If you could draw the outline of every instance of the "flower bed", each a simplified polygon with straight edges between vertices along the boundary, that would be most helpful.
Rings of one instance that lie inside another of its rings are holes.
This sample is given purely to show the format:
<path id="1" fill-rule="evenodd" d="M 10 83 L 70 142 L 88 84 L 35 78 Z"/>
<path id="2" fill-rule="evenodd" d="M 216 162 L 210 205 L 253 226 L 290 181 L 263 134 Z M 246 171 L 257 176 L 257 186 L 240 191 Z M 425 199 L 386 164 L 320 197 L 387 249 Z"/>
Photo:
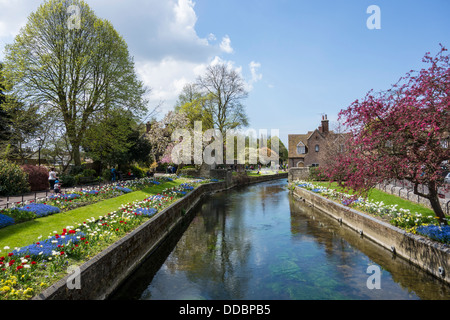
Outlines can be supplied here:
<path id="1" fill-rule="evenodd" d="M 15 220 L 11 217 L 7 215 L 1 214 L 0 215 L 0 228 L 6 227 L 15 223 Z"/>
<path id="2" fill-rule="evenodd" d="M 16 204 L 14 207 L 2 210 L 2 214 L 7 217 L 0 218 L 0 229 L 16 223 L 22 222 L 56 213 L 72 210 L 78 207 L 88 205 L 106 199 L 119 196 L 123 194 L 142 189 L 152 184 L 158 185 L 165 181 L 174 181 L 170 178 L 163 177 L 156 180 L 152 178 L 145 178 L 104 185 L 98 188 L 87 188 L 80 191 L 73 190 L 68 193 L 53 194 L 42 200 L 25 202 L 25 205 Z M 27 211 L 36 213 L 34 216 L 30 215 L 26 218 L 16 219 L 9 214 L 15 210 Z"/>
<path id="3" fill-rule="evenodd" d="M 1 299 L 29 299 L 41 290 L 55 282 L 64 272 L 69 265 L 78 264 L 87 259 L 109 244 L 117 240 L 139 225 L 175 200 L 185 196 L 177 191 L 187 190 L 184 188 L 194 189 L 194 184 L 185 184 L 185 185 L 166 189 L 156 195 L 151 196 L 144 200 L 132 203 L 124 204 L 115 211 L 99 217 L 80 222 L 75 226 L 67 226 L 60 232 L 55 231 L 45 239 L 40 238 L 34 243 L 20 248 L 16 248 L 0 258 L 0 287 Z M 10 250 L 8 246 L 3 250 Z"/>
<path id="4" fill-rule="evenodd" d="M 37 217 L 42 217 L 61 212 L 59 208 L 50 205 L 38 203 L 33 203 L 29 204 L 22 207 L 16 208 L 20 211 L 26 211 L 35 213 Z"/>
<path id="5" fill-rule="evenodd" d="M 322 195 L 329 199 L 359 210 L 389 222 L 393 225 L 412 233 L 419 233 L 425 236 L 434 235 L 434 240 L 446 243 L 450 243 L 447 236 L 448 229 L 439 226 L 439 221 L 434 217 L 418 213 L 414 213 L 407 209 L 399 208 L 398 205 L 387 205 L 380 201 L 374 201 L 361 197 L 344 193 L 328 188 L 303 181 L 297 181 L 295 185 Z M 438 235 L 439 228 L 445 230 Z"/>

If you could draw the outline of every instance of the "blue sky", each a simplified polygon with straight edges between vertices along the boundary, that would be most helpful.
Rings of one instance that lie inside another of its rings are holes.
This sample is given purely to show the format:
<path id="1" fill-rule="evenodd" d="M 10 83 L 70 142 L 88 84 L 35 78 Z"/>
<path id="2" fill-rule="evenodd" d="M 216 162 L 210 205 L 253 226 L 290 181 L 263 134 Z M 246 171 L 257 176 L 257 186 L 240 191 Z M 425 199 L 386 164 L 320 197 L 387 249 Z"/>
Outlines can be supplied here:
<path id="1" fill-rule="evenodd" d="M 332 122 L 336 120 L 338 112 L 372 89 L 378 91 L 387 89 L 409 70 L 422 68 L 421 59 L 427 51 L 438 53 L 440 43 L 450 48 L 450 0 L 415 1 L 395 0 L 326 0 L 318 1 L 286 0 L 151 0 L 86 0 L 98 16 L 109 20 L 124 37 L 135 60 L 138 74 L 152 90 L 150 108 L 163 101 L 160 116 L 172 108 L 178 94 L 185 83 L 194 81 L 204 70 L 208 64 L 219 61 L 227 63 L 241 72 L 248 85 L 249 97 L 245 102 L 252 129 L 279 129 L 282 141 L 287 144 L 287 134 L 308 132 L 320 125 L 321 114 L 326 113 Z M 7 43 L 11 43 L 29 14 L 35 11 L 41 1 L 31 0 L 0 0 L 0 50 Z M 371 5 L 378 5 L 381 13 L 381 29 L 369 30 L 365 23 L 371 15 L 365 11 Z"/>

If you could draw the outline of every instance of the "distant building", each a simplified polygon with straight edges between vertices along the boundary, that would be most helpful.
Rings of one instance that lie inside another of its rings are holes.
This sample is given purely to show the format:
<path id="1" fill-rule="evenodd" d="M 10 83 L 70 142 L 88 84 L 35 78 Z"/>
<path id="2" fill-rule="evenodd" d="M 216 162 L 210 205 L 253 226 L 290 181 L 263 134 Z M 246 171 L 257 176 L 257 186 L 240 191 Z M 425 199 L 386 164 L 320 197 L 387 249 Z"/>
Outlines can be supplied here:
<path id="1" fill-rule="evenodd" d="M 326 114 L 322 118 L 321 125 L 313 131 L 310 131 L 304 134 L 294 134 L 288 135 L 288 156 L 289 158 L 288 163 L 290 168 L 295 167 L 315 167 L 323 165 L 326 158 L 332 156 L 333 152 L 341 152 L 344 148 L 344 138 L 345 134 L 341 133 L 336 133 L 329 130 L 329 121 Z"/>

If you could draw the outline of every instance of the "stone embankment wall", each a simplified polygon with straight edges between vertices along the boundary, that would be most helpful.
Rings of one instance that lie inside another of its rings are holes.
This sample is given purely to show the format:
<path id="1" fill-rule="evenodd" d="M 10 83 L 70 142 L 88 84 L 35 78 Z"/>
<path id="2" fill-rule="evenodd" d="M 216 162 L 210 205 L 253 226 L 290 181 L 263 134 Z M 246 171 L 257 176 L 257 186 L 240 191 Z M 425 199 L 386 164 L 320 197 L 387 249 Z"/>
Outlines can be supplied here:
<path id="1" fill-rule="evenodd" d="M 155 249 L 165 240 L 176 226 L 190 218 L 197 204 L 206 196 L 211 193 L 223 191 L 237 186 L 279 179 L 288 178 L 286 173 L 275 175 L 265 175 L 254 177 L 245 177 L 239 175 L 235 177 L 228 176 L 224 182 L 211 183 L 202 185 L 160 212 L 126 236 L 90 260 L 79 267 L 78 274 L 70 274 L 53 285 L 37 296 L 32 300 L 102 300 L 107 298 L 151 253 Z M 72 282 L 78 276 L 79 284 L 78 288 L 68 284 Z"/>
<path id="2" fill-rule="evenodd" d="M 368 215 L 328 199 L 320 195 L 296 186 L 291 193 L 300 201 L 303 201 L 319 209 L 359 233 L 364 237 L 369 239 L 383 247 L 389 250 L 394 254 L 407 260 L 438 278 L 450 284 L 450 246 L 439 243 L 420 236 L 405 232 L 405 231 Z"/>
<path id="3" fill-rule="evenodd" d="M 311 170 L 307 167 L 303 168 L 292 167 L 294 168 L 289 168 L 288 173 L 289 171 L 288 178 L 289 182 L 291 182 L 297 180 L 307 180 L 309 177 L 309 170 Z"/>

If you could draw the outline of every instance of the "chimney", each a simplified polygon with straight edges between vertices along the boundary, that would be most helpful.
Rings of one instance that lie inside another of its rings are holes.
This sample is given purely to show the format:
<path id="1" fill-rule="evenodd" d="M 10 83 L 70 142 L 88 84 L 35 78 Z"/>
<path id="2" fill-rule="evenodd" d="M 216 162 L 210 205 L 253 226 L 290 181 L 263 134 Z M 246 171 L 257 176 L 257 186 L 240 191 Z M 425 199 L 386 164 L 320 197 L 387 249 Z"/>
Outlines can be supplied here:
<path id="1" fill-rule="evenodd" d="M 323 115 L 325 116 L 322 116 L 322 124 L 321 128 L 322 128 L 321 132 L 324 133 L 328 133 L 329 131 L 329 120 L 327 120 L 327 115 Z"/>

